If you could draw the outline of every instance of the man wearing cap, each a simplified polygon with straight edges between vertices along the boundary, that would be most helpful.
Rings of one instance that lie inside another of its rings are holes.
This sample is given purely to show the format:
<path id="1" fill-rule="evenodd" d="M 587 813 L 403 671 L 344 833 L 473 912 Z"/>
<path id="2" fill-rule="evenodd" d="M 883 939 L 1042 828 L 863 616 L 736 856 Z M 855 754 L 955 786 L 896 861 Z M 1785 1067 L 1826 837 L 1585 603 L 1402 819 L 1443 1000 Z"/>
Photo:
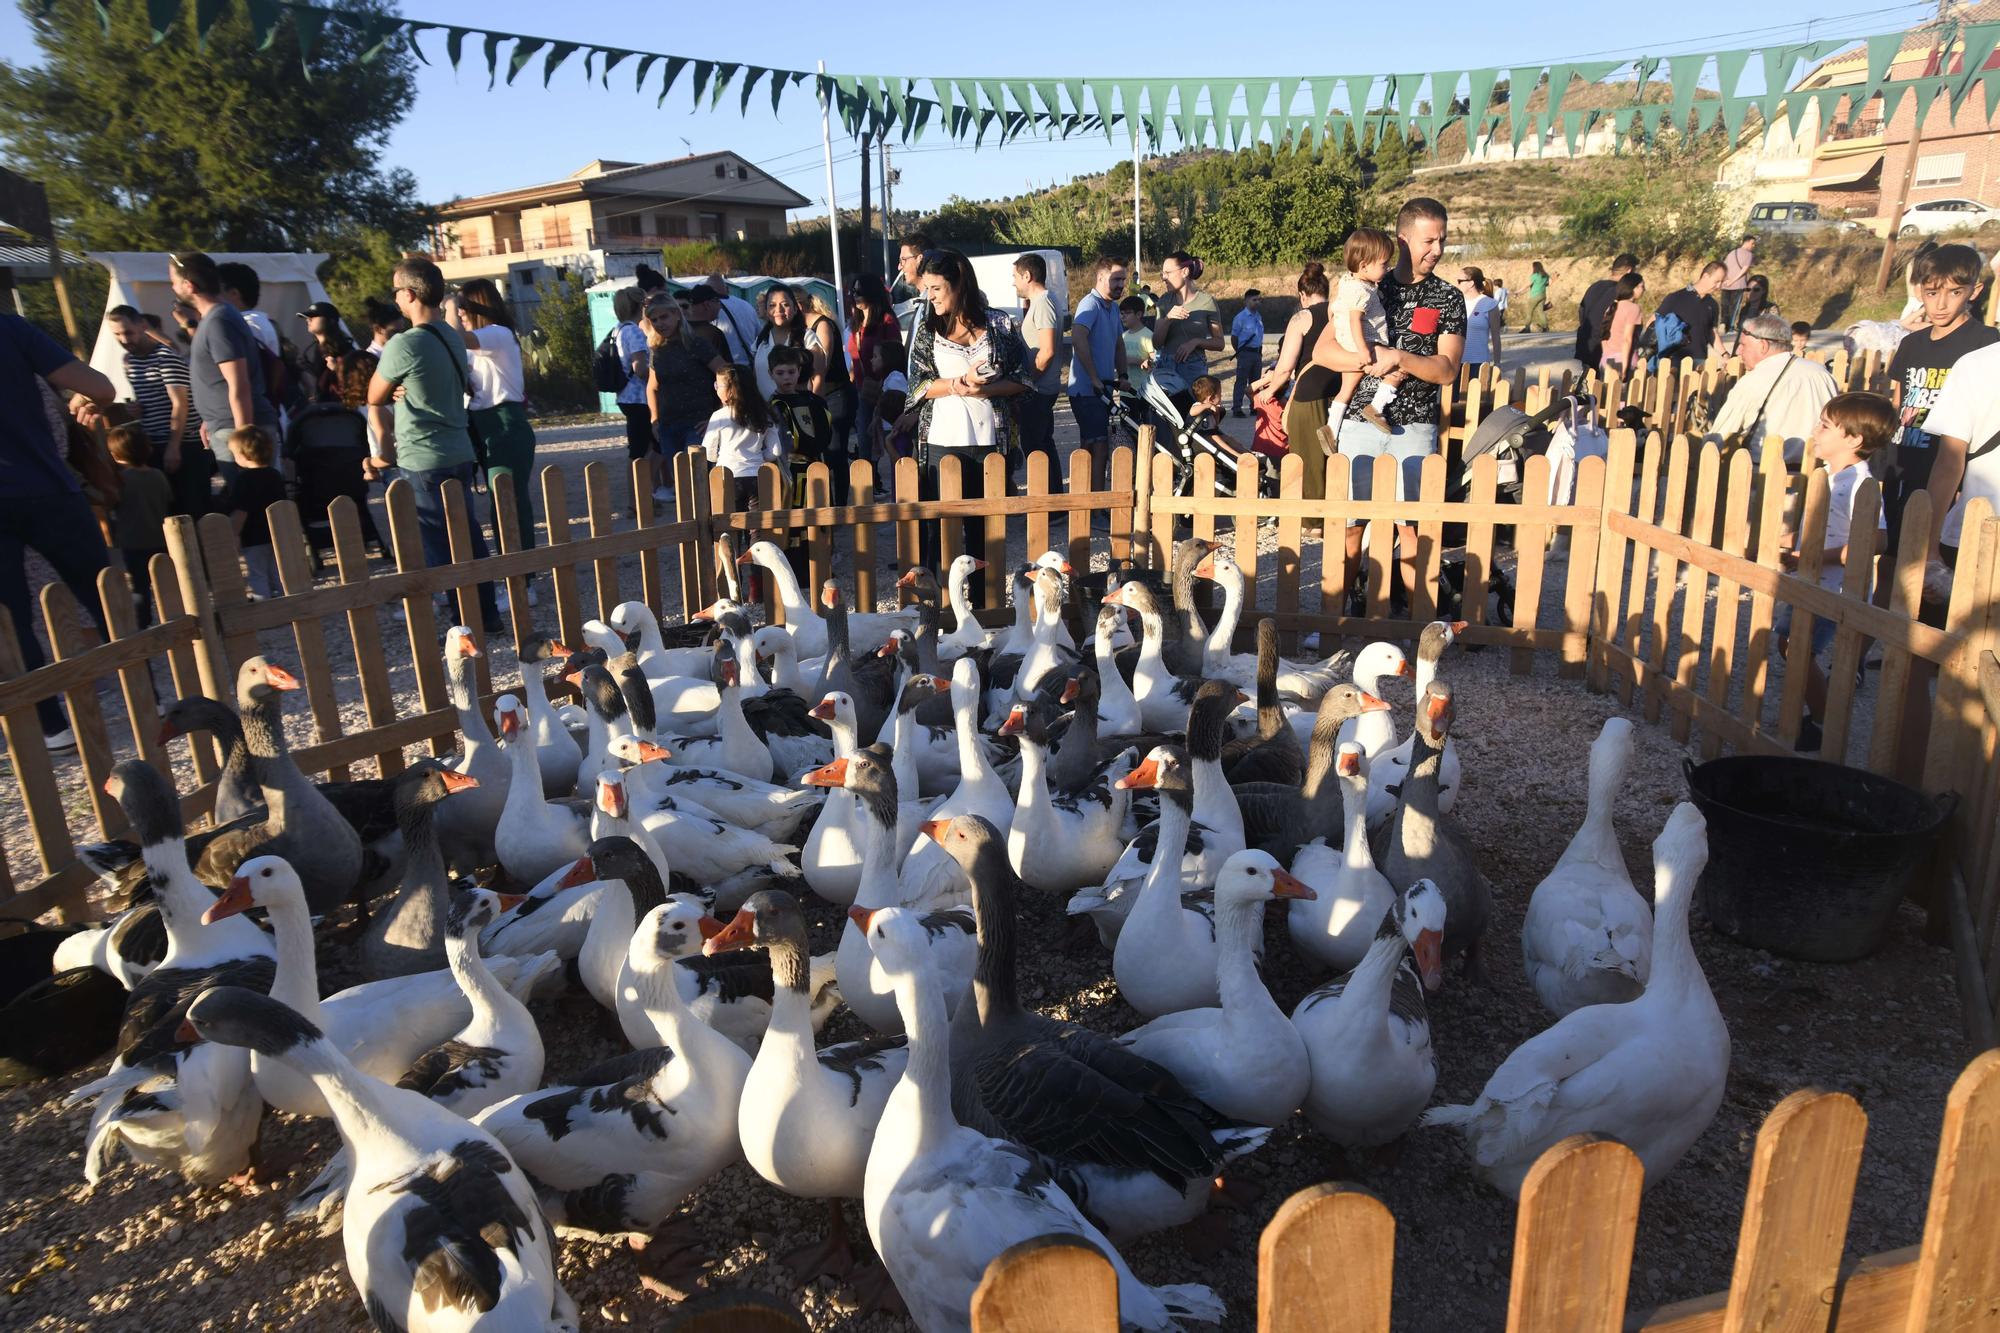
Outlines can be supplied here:
<path id="1" fill-rule="evenodd" d="M 231 432 L 255 424 L 278 433 L 278 415 L 266 392 L 257 340 L 240 313 L 223 298 L 223 279 L 216 262 L 203 252 L 183 252 L 170 255 L 170 283 L 177 298 L 192 303 L 200 317 L 191 342 L 189 363 L 194 410 L 200 420 L 201 434 L 226 481 L 234 477 L 237 468 L 227 446 Z"/>
<path id="2" fill-rule="evenodd" d="M 1711 422 L 1709 438 L 1721 441 L 1737 435 L 1758 451 L 1768 436 L 1781 437 L 1787 466 L 1798 468 L 1817 425 L 1821 411 L 1840 389 L 1824 364 L 1792 353 L 1790 325 L 1777 314 L 1761 314 L 1743 323 L 1738 351 L 1746 369 Z"/>
<path id="3" fill-rule="evenodd" d="M 723 329 L 718 327 L 717 320 L 721 311 L 722 293 L 704 283 L 681 293 L 677 299 L 682 306 L 689 323 L 697 334 L 707 340 L 724 360 L 739 364 L 749 363 L 736 361 L 736 353 Z"/>
<path id="4" fill-rule="evenodd" d="M 719 272 L 706 277 L 705 286 L 717 295 L 717 310 L 712 319 L 717 331 L 722 334 L 726 345 L 724 354 L 732 363 L 748 367 L 753 364 L 753 349 L 761 323 L 756 310 L 749 302 L 732 294 L 723 275 Z"/>
<path id="5" fill-rule="evenodd" d="M 335 360 L 353 349 L 353 344 L 341 323 L 337 308 L 328 302 L 320 301 L 310 305 L 298 315 L 306 324 L 310 342 L 300 356 L 304 395 L 308 401 L 317 400 L 321 383 L 326 374 L 338 374 Z"/>

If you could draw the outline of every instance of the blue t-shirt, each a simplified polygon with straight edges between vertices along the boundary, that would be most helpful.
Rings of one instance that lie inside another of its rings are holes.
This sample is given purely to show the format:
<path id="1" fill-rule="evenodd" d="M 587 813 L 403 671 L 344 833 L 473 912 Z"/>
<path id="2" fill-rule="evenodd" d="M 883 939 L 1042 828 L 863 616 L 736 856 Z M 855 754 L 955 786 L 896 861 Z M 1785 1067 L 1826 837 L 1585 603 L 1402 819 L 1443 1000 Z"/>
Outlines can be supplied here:
<path id="1" fill-rule="evenodd" d="M 1086 329 L 1091 358 L 1100 380 L 1108 382 L 1115 373 L 1116 355 L 1122 332 L 1122 322 L 1116 305 L 1093 290 L 1082 298 L 1074 317 L 1073 326 Z M 1068 390 L 1073 394 L 1087 395 L 1093 392 L 1091 381 L 1072 351 Z"/>
<path id="2" fill-rule="evenodd" d="M 69 351 L 19 315 L 0 313 L 0 494 L 13 499 L 80 491 L 80 484 L 64 462 L 62 444 L 51 435 L 41 391 L 36 382 L 75 359 Z"/>

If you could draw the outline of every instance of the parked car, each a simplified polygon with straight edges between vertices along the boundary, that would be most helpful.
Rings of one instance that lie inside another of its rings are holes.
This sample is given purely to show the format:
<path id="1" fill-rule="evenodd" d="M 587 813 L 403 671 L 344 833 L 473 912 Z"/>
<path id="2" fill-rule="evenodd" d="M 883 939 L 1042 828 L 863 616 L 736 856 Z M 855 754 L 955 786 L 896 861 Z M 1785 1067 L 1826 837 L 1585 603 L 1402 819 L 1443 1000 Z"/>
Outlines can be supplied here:
<path id="1" fill-rule="evenodd" d="M 1967 197 L 1925 201 L 1909 205 L 1903 214 L 1899 230 L 1901 236 L 1917 236 L 1967 229 L 1979 229 L 2000 224 L 2000 210 Z"/>
<path id="2" fill-rule="evenodd" d="M 1793 201 L 1757 203 L 1751 210 L 1747 223 L 1748 230 L 1778 234 L 1802 235 L 1823 229 L 1854 230 L 1857 225 L 1842 219 L 1835 219 L 1823 215 L 1817 204 Z"/>

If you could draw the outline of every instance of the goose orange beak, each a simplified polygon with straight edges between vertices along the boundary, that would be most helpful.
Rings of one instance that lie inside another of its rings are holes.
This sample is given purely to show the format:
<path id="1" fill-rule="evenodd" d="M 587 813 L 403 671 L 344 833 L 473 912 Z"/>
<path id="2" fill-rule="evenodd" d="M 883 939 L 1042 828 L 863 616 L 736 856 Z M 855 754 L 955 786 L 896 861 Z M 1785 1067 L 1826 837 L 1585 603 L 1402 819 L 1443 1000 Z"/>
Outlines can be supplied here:
<path id="1" fill-rule="evenodd" d="M 267 664 L 266 674 L 268 682 L 272 687 L 282 691 L 295 691 L 301 687 L 297 678 L 281 667 Z"/>
<path id="2" fill-rule="evenodd" d="M 1433 694 L 1425 702 L 1425 714 L 1434 725 L 1447 718 L 1453 709 L 1449 697 Z"/>
<path id="3" fill-rule="evenodd" d="M 1249 701 L 1250 695 L 1239 689 L 1234 692 L 1234 703 L 1239 705 Z"/>
<path id="4" fill-rule="evenodd" d="M 1469 627 L 1470 622 L 1462 620 L 1451 622 L 1451 628 L 1454 636 L 1463 634 Z"/>
<path id="5" fill-rule="evenodd" d="M 693 613 L 691 619 L 701 621 L 714 621 L 720 603 L 716 602 Z"/>
<path id="6" fill-rule="evenodd" d="M 1025 729 L 1025 711 L 1018 706 L 1012 709 L 1008 717 L 999 728 L 997 734 L 1004 736 L 1021 735 Z"/>
<path id="7" fill-rule="evenodd" d="M 639 740 L 637 748 L 640 763 L 654 762 L 671 758 L 672 752 L 669 748 L 647 741 Z"/>
<path id="8" fill-rule="evenodd" d="M 1274 897 L 1282 899 L 1307 900 L 1315 900 L 1317 896 L 1315 891 L 1307 884 L 1281 869 L 1273 871 Z"/>
<path id="9" fill-rule="evenodd" d="M 1393 674 L 1399 677 L 1410 677 L 1413 673 L 1412 668 L 1406 656 L 1398 662 Z"/>
<path id="10" fill-rule="evenodd" d="M 735 687 L 739 682 L 739 670 L 738 663 L 733 659 L 728 659 L 718 663 L 716 670 L 716 683 L 721 686 L 728 687 Z"/>
<path id="11" fill-rule="evenodd" d="M 1361 712 L 1389 711 L 1390 707 L 1388 703 L 1377 696 L 1362 691 L 1361 696 Z"/>
<path id="12" fill-rule="evenodd" d="M 1072 564 L 1067 559 L 1059 559 L 1057 563 L 1056 567 L 1063 575 L 1068 576 L 1073 575 L 1074 571 Z"/>
<path id="13" fill-rule="evenodd" d="M 457 639 L 457 647 L 460 655 L 475 658 L 482 656 L 481 650 L 468 634 Z"/>
<path id="14" fill-rule="evenodd" d="M 156 739 L 157 744 L 163 745 L 176 738 L 182 734 L 177 724 L 172 719 L 164 719 L 159 728 Z"/>
<path id="15" fill-rule="evenodd" d="M 502 738 L 510 740 L 518 736 L 521 730 L 521 724 L 518 711 L 502 711 L 497 718 Z"/>
<path id="16" fill-rule="evenodd" d="M 811 711 L 811 716 L 821 720 L 830 721 L 834 719 L 837 711 L 835 702 L 830 695 L 821 699 Z"/>
<path id="17" fill-rule="evenodd" d="M 754 557 L 750 549 L 746 549 L 736 557 L 736 563 L 739 565 L 754 563 Z"/>
<path id="18" fill-rule="evenodd" d="M 548 641 L 545 652 L 550 659 L 566 659 L 574 654 L 574 650 L 559 641 Z"/>
<path id="19" fill-rule="evenodd" d="M 865 908 L 858 906 L 848 908 L 847 916 L 865 934 L 877 909 Z"/>
<path id="20" fill-rule="evenodd" d="M 496 900 L 501 912 L 511 912 L 525 900 L 526 895 L 518 894 L 496 894 Z"/>
<path id="21" fill-rule="evenodd" d="M 1361 768 L 1361 756 L 1357 753 L 1345 753 L 1340 755 L 1337 760 L 1337 770 L 1340 775 L 1350 777 L 1359 775 Z"/>
<path id="22" fill-rule="evenodd" d="M 597 787 L 597 807 L 612 818 L 624 818 L 628 809 L 627 795 L 622 782 L 609 782 L 600 780 Z"/>
<path id="23" fill-rule="evenodd" d="M 709 956 L 750 946 L 754 941 L 754 914 L 747 907 L 742 909 L 725 925 L 710 936 L 704 928 L 703 954 Z M 703 917 L 704 924 L 711 918 Z"/>
<path id="24" fill-rule="evenodd" d="M 805 782 L 809 785 L 825 787 L 844 787 L 848 770 L 849 760 L 840 757 L 806 775 Z"/>
<path id="25" fill-rule="evenodd" d="M 189 1018 L 184 1017 L 176 1031 L 175 1043 L 186 1045 L 198 1043 L 202 1040 L 200 1035 Z"/>
<path id="26" fill-rule="evenodd" d="M 899 588 L 913 587 L 917 580 L 917 569 L 912 568 L 900 576 L 895 586 Z"/>
<path id="27" fill-rule="evenodd" d="M 1156 787 L 1159 775 L 1158 764 L 1149 756 L 1137 767 L 1114 784 L 1117 788 L 1129 790 Z"/>
<path id="28" fill-rule="evenodd" d="M 949 819 L 929 819 L 921 822 L 920 829 L 924 835 L 941 844 L 943 836 L 950 823 Z"/>
<path id="29" fill-rule="evenodd" d="M 1198 562 L 1193 571 L 1195 577 L 1213 580 L 1215 576 L 1215 567 L 1212 551 Z"/>
<path id="30" fill-rule="evenodd" d="M 899 648 L 898 641 L 893 637 L 886 641 L 876 650 L 875 655 L 882 658 L 891 658 L 897 655 Z"/>
<path id="31" fill-rule="evenodd" d="M 450 794 L 478 788 L 481 784 L 472 775 L 451 770 L 442 770 L 440 775 L 446 790 Z"/>
<path id="32" fill-rule="evenodd" d="M 974 570 L 985 570 L 988 566 L 988 562 L 983 559 L 974 557 L 972 566 Z"/>
<path id="33" fill-rule="evenodd" d="M 1103 605 L 1124 606 L 1123 595 L 1123 584 L 1107 593 L 1103 600 Z"/>
<path id="34" fill-rule="evenodd" d="M 582 856 L 574 863 L 557 884 L 557 889 L 567 889 L 591 882 L 595 877 L 595 871 L 589 856 Z"/>
<path id="35" fill-rule="evenodd" d="M 1435 930 L 1425 930 L 1420 932 L 1412 947 L 1421 980 L 1426 991 L 1435 992 L 1441 987 L 1443 976 L 1442 943 L 1442 933 Z"/>
<path id="36" fill-rule="evenodd" d="M 253 906 L 248 877 L 235 876 L 221 895 L 205 911 L 201 919 L 204 924 L 211 924 L 238 914 Z"/>
<path id="37" fill-rule="evenodd" d="M 583 672 L 579 669 L 564 674 L 562 678 L 565 683 L 580 690 Z"/>
<path id="38" fill-rule="evenodd" d="M 1080 680 L 1074 677 L 1067 680 L 1058 701 L 1062 704 L 1067 705 L 1073 703 L 1080 691 Z"/>
<path id="39" fill-rule="evenodd" d="M 705 914 L 699 919 L 698 928 L 704 940 L 704 949 L 706 953 L 706 941 L 713 939 L 721 934 L 727 928 L 724 922 Z"/>

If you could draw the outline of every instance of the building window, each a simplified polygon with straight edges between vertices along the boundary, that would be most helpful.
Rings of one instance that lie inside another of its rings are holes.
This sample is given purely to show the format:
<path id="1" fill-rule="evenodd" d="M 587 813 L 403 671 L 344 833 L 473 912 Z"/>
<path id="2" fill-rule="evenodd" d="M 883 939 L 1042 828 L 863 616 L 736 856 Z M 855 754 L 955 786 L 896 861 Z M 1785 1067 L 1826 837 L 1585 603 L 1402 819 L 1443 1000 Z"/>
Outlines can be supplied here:
<path id="1" fill-rule="evenodd" d="M 609 230 L 615 236 L 637 236 L 642 234 L 641 217 L 637 214 L 623 214 L 614 216 L 608 219 L 610 225 Z"/>
<path id="2" fill-rule="evenodd" d="M 726 178 L 728 168 L 726 163 L 722 162 L 716 162 L 714 170 L 716 178 Z"/>
<path id="3" fill-rule="evenodd" d="M 671 238 L 684 238 L 688 236 L 688 220 L 685 215 L 673 214 L 664 214 L 661 219 L 661 223 L 664 235 Z"/>
<path id="4" fill-rule="evenodd" d="M 1913 182 L 1914 186 L 1918 188 L 1959 184 L 1962 180 L 1965 160 L 1964 152 L 1929 154 L 1919 157 Z"/>
<path id="5" fill-rule="evenodd" d="M 771 235 L 769 220 L 758 218 L 750 218 L 745 220 L 745 236 L 753 238 L 767 238 Z"/>
<path id="6" fill-rule="evenodd" d="M 712 213 L 707 212 L 700 214 L 700 233 L 703 238 L 718 241 L 724 238 L 724 214 L 717 212 Z"/>
<path id="7" fill-rule="evenodd" d="M 556 249 L 568 247 L 571 243 L 571 234 L 568 219 L 558 221 L 544 220 L 542 228 L 544 249 Z"/>

